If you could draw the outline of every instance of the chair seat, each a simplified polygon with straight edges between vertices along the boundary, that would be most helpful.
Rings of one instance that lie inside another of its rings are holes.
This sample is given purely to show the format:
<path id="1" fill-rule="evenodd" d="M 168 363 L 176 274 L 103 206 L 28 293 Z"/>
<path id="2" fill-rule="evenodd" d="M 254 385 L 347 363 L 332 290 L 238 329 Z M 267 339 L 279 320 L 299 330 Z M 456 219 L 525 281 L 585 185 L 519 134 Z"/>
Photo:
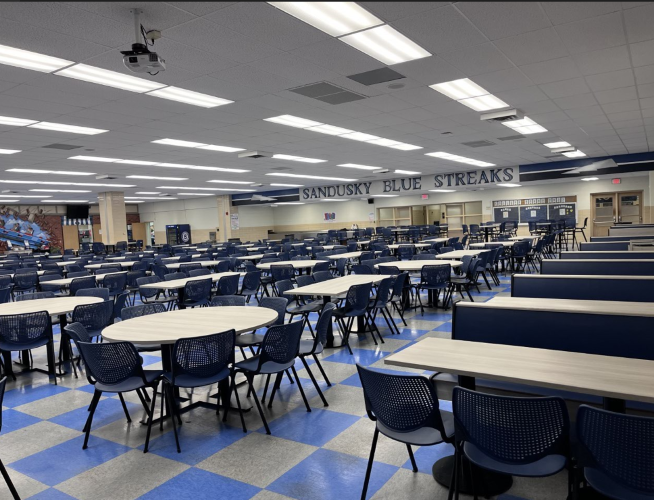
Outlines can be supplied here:
<path id="1" fill-rule="evenodd" d="M 158 303 L 163 304 L 167 304 L 171 302 L 175 302 L 177 298 L 173 297 L 160 297 L 162 298 L 150 299 L 142 298 L 141 300 L 142 304 L 153 304 Z"/>
<path id="2" fill-rule="evenodd" d="M 324 349 L 322 343 L 318 343 L 314 351 L 314 344 L 314 339 L 309 339 L 305 340 L 300 340 L 299 355 L 317 354 L 322 353 Z"/>
<path id="3" fill-rule="evenodd" d="M 592 468 L 585 468 L 584 471 L 585 477 L 588 482 L 594 489 L 610 498 L 627 498 L 630 500 L 651 500 L 652 496 L 649 494 L 640 493 L 632 489 L 619 484 L 611 478 L 599 470 Z"/>
<path id="4" fill-rule="evenodd" d="M 320 312 L 323 306 L 322 301 L 314 301 L 309 303 L 302 305 L 291 307 L 287 307 L 287 313 L 292 314 L 298 314 L 316 312 Z"/>
<path id="5" fill-rule="evenodd" d="M 96 381 L 95 388 L 103 392 L 109 392 L 113 393 L 124 392 L 135 390 L 144 386 L 143 380 L 139 377 L 131 377 L 118 384 L 103 384 Z M 145 378 L 147 382 L 147 385 L 153 385 L 155 380 L 157 380 L 164 372 L 160 370 L 144 370 Z"/>
<path id="6" fill-rule="evenodd" d="M 437 444 L 443 441 L 441 434 L 437 429 L 429 427 L 424 427 L 413 431 L 405 432 L 401 432 L 393 430 L 387 427 L 378 420 L 376 424 L 379 431 L 386 436 L 394 440 L 412 445 L 423 446 L 427 446 Z M 449 438 L 454 437 L 454 421 L 452 412 L 441 411 L 441 417 L 444 425 L 445 435 Z"/>
<path id="7" fill-rule="evenodd" d="M 546 477 L 557 473 L 565 468 L 567 461 L 566 457 L 562 455 L 552 455 L 546 456 L 529 464 L 516 464 L 499 461 L 488 456 L 473 444 L 466 442 L 464 445 L 464 452 L 471 462 L 482 468 L 511 475 L 527 477 Z"/>
<path id="8" fill-rule="evenodd" d="M 235 345 L 238 347 L 252 346 L 261 344 L 263 342 L 264 334 L 244 334 L 236 336 L 236 340 Z"/>
<path id="9" fill-rule="evenodd" d="M 43 338 L 32 342 L 18 343 L 11 343 L 0 341 L 0 351 L 16 351 L 29 350 L 37 348 L 46 345 L 49 341 L 49 339 Z"/>
<path id="10" fill-rule="evenodd" d="M 203 299 L 201 300 L 196 301 L 190 300 L 184 300 L 183 305 L 186 307 L 196 307 L 206 305 L 210 304 L 209 303 L 209 299 Z"/>
<path id="11" fill-rule="evenodd" d="M 229 377 L 230 373 L 230 369 L 226 366 L 218 373 L 209 377 L 204 377 L 194 376 L 187 374 L 178 375 L 175 379 L 175 387 L 188 388 L 200 387 L 215 384 Z M 172 383 L 172 373 L 167 372 L 162 375 L 169 383 Z"/>
<path id="12" fill-rule="evenodd" d="M 258 373 L 265 374 L 272 374 L 280 372 L 290 368 L 294 365 L 295 359 L 287 363 L 278 363 L 270 361 L 264 363 Z M 255 372 L 257 369 L 259 361 L 259 356 L 257 355 L 237 363 L 234 366 L 237 370 L 245 372 Z"/>
<path id="13" fill-rule="evenodd" d="M 342 308 L 337 308 L 339 309 L 334 309 L 333 316 L 336 317 L 356 317 L 364 315 L 366 312 L 366 310 L 346 310 Z"/>

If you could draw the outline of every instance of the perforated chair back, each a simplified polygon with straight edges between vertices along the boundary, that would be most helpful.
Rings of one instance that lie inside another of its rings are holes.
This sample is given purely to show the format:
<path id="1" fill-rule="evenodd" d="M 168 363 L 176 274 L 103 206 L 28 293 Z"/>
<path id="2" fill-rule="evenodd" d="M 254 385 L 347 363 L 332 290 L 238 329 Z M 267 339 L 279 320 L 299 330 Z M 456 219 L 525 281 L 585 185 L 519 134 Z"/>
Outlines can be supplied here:
<path id="1" fill-rule="evenodd" d="M 392 295 L 393 289 L 396 279 L 394 276 L 390 276 L 385 278 L 378 284 L 376 296 L 374 304 L 376 306 L 385 306 L 388 302 Z"/>
<path id="2" fill-rule="evenodd" d="M 47 311 L 43 311 L 32 313 L 0 316 L 0 343 L 18 347 L 27 344 L 31 344 L 42 341 L 44 344 L 52 339 L 52 330 L 50 317 Z"/>
<path id="3" fill-rule="evenodd" d="M 423 266 L 421 273 L 421 283 L 431 287 L 444 286 L 450 281 L 451 273 L 451 267 L 449 263 L 448 264 L 428 265 Z"/>
<path id="4" fill-rule="evenodd" d="M 142 285 L 157 283 L 164 281 L 157 276 L 146 276 L 148 277 L 137 278 L 137 286 L 139 286 L 139 293 L 141 297 L 146 299 L 151 298 L 156 296 L 160 291 L 159 289 L 151 288 L 143 288 Z"/>
<path id="5" fill-rule="evenodd" d="M 209 305 L 212 307 L 227 306 L 246 306 L 246 299 L 244 296 L 234 295 L 222 295 L 220 296 L 215 296 L 211 301 Z"/>
<path id="6" fill-rule="evenodd" d="M 123 321 L 138 317 L 161 313 L 166 311 L 166 307 L 162 304 L 158 303 L 152 304 L 144 304 L 128 307 L 122 308 L 120 316 Z"/>
<path id="7" fill-rule="evenodd" d="M 294 288 L 293 283 L 289 280 L 281 280 L 283 281 L 279 281 L 275 284 L 279 296 L 287 298 L 292 301 L 293 297 L 285 296 L 285 292 L 290 290 Z"/>
<path id="8" fill-rule="evenodd" d="M 72 321 L 81 323 L 88 331 L 97 331 L 101 330 L 110 324 L 113 314 L 113 301 L 109 300 L 97 303 L 76 306 L 72 315 Z"/>
<path id="9" fill-rule="evenodd" d="M 145 385 L 147 382 L 141 364 L 141 359 L 134 345 L 129 342 L 96 343 L 78 342 L 78 347 L 87 368 L 87 373 L 96 381 L 106 386 L 116 385 L 133 377 L 140 377 Z"/>
<path id="10" fill-rule="evenodd" d="M 259 368 L 265 363 L 270 361 L 282 364 L 291 362 L 298 356 L 300 340 L 303 330 L 304 321 L 297 321 L 289 324 L 271 326 L 264 336 L 261 346 L 259 361 Z"/>
<path id="11" fill-rule="evenodd" d="M 379 420 L 385 427 L 398 432 L 408 432 L 427 427 L 437 429 L 445 440 L 445 432 L 439 409 L 439 405 L 437 396 L 432 385 L 426 377 L 418 375 L 394 375 L 363 367 L 357 363 L 357 369 L 362 385 L 367 414 L 372 421 Z"/>
<path id="12" fill-rule="evenodd" d="M 397 266 L 379 266 L 378 270 L 380 275 L 399 275 L 401 272 Z"/>
<path id="13" fill-rule="evenodd" d="M 366 284 L 353 285 L 350 287 L 346 295 L 344 309 L 348 312 L 356 312 L 365 311 L 368 305 L 372 287 L 372 283 L 364 283 Z"/>
<path id="14" fill-rule="evenodd" d="M 290 264 L 274 264 L 270 266 L 271 276 L 275 282 L 285 280 L 291 280 L 295 276 L 295 272 L 294 267 Z"/>
<path id="15" fill-rule="evenodd" d="M 25 272 L 16 272 L 14 275 L 14 283 L 16 289 L 28 289 L 35 288 L 38 283 L 38 272 L 30 270 Z"/>
<path id="16" fill-rule="evenodd" d="M 205 336 L 179 339 L 174 344 L 172 355 L 172 382 L 175 386 L 175 379 L 183 374 L 195 378 L 197 383 L 201 383 L 201 379 L 210 379 L 225 371 L 229 374 L 229 364 L 234 363 L 235 329 L 224 332 Z"/>
<path id="17" fill-rule="evenodd" d="M 577 436 L 579 443 L 579 464 L 607 476 L 615 483 L 626 490 L 621 494 L 634 496 L 638 494 L 638 498 L 654 496 L 654 418 L 632 415 L 620 414 L 583 405 L 578 410 L 576 422 Z M 618 496 L 621 492 L 603 490 L 601 483 L 595 482 L 590 474 L 586 473 L 586 477 L 593 488 L 607 495 L 614 493 L 610 498 L 631 498 L 628 496 Z"/>
<path id="18" fill-rule="evenodd" d="M 178 271 L 178 272 L 169 273 L 164 276 L 164 280 L 166 281 L 170 281 L 179 279 L 183 279 L 187 278 L 186 274 Z"/>
<path id="19" fill-rule="evenodd" d="M 10 301 L 11 295 L 11 287 L 0 287 L 0 304 L 7 303 Z"/>
<path id="20" fill-rule="evenodd" d="M 96 297 L 106 301 L 109 300 L 110 296 L 109 289 L 105 288 L 89 288 L 87 289 L 81 289 L 77 291 L 76 296 L 81 296 Z"/>
<path id="21" fill-rule="evenodd" d="M 238 288 L 240 276 L 237 274 L 229 276 L 224 276 L 220 278 L 217 284 L 217 290 L 218 294 L 223 295 L 236 295 L 238 292 Z"/>
<path id="22" fill-rule="evenodd" d="M 375 274 L 373 270 L 369 265 L 363 264 L 356 264 L 352 266 L 351 270 L 353 274 L 358 275 L 368 275 Z"/>
<path id="23" fill-rule="evenodd" d="M 96 287 L 96 280 L 94 276 L 87 276 L 83 277 L 76 278 L 72 280 L 69 286 L 69 292 L 71 296 L 75 296 L 78 290 L 92 288 Z"/>
<path id="24" fill-rule="evenodd" d="M 102 284 L 104 288 L 109 290 L 110 294 L 115 294 L 119 293 L 124 290 L 127 284 L 127 278 L 126 273 L 121 273 L 115 274 L 108 275 L 103 279 Z"/>
<path id="25" fill-rule="evenodd" d="M 464 441 L 470 443 L 491 458 L 508 464 L 525 464 L 532 463 L 546 456 L 556 454 L 567 455 L 569 435 L 569 418 L 564 399 L 557 397 L 516 397 L 500 396 L 477 392 L 455 386 L 452 400 L 456 435 L 457 441 Z"/>
<path id="26" fill-rule="evenodd" d="M 277 312 L 278 316 L 277 320 L 274 323 L 274 325 L 283 325 L 285 320 L 286 307 L 288 303 L 288 299 L 284 297 L 263 297 L 259 303 L 259 307 L 263 307 L 271 309 Z"/>
<path id="27" fill-rule="evenodd" d="M 206 279 L 201 279 L 188 281 L 184 286 L 185 300 L 190 301 L 198 301 L 209 300 L 211 297 L 211 291 L 213 282 L 211 278 Z"/>
<path id="28" fill-rule="evenodd" d="M 199 268 L 201 269 L 192 269 L 188 271 L 188 276 L 190 277 L 194 277 L 211 275 L 211 271 L 209 269 L 203 268 Z"/>
<path id="29" fill-rule="evenodd" d="M 184 264 L 180 264 L 179 271 L 184 273 L 186 276 L 190 276 L 189 272 L 193 270 L 197 270 L 202 269 L 202 265 L 198 263 L 182 263 Z"/>
<path id="30" fill-rule="evenodd" d="M 327 281 L 331 279 L 334 279 L 334 276 L 328 271 L 318 271 L 316 272 L 314 268 L 314 272 L 312 273 L 313 279 L 314 277 L 315 282 L 322 282 Z"/>
<path id="31" fill-rule="evenodd" d="M 34 300 L 52 298 L 56 297 L 55 293 L 51 291 L 46 291 L 42 292 L 27 293 L 16 296 L 15 299 L 16 302 L 21 301 Z"/>

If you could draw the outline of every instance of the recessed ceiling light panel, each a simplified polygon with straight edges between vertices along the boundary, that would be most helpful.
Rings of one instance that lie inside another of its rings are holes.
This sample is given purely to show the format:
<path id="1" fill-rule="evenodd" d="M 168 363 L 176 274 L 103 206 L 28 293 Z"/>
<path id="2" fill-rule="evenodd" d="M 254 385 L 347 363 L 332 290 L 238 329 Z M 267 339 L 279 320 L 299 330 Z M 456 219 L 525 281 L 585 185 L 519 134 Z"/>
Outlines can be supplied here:
<path id="1" fill-rule="evenodd" d="M 152 91 L 166 86 L 163 84 L 132 76 L 83 64 L 75 64 L 75 65 L 54 73 L 57 75 L 120 89 L 140 93 Z"/>
<path id="2" fill-rule="evenodd" d="M 50 73 L 57 70 L 75 63 L 74 62 L 33 52 L 2 45 L 0 45 L 0 64 L 12 66 L 46 73 Z"/>
<path id="3" fill-rule="evenodd" d="M 384 25 L 342 37 L 340 40 L 376 59 L 388 65 L 396 64 L 419 59 L 431 56 L 430 53 L 389 25 Z"/>

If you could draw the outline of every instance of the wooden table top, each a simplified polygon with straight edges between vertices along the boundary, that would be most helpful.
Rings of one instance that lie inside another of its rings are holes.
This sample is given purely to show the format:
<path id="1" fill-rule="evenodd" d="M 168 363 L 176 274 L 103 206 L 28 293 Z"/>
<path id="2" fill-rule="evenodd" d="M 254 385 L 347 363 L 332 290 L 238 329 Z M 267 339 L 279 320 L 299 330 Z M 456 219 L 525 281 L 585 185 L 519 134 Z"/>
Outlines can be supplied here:
<path id="1" fill-rule="evenodd" d="M 3 273 L 1 269 L 0 270 L 0 275 L 10 276 L 13 278 L 15 273 Z M 37 275 L 40 276 L 44 275 L 46 271 L 44 270 L 39 270 L 38 272 L 37 270 Z"/>
<path id="2" fill-rule="evenodd" d="M 227 259 L 223 259 L 221 260 L 214 260 L 198 261 L 188 262 L 178 263 L 180 262 L 174 263 L 166 264 L 166 267 L 170 270 L 176 270 L 180 268 L 184 264 L 201 264 L 202 267 L 210 267 L 219 264 L 223 260 Z"/>
<path id="3" fill-rule="evenodd" d="M 328 256 L 328 259 L 333 260 L 338 260 L 342 258 L 351 259 L 355 258 L 359 258 L 363 252 L 364 251 L 355 251 L 353 252 L 349 252 L 333 255 Z"/>
<path id="4" fill-rule="evenodd" d="M 487 308 L 509 308 L 515 310 L 543 311 L 591 314 L 600 314 L 654 317 L 654 309 L 649 303 L 640 302 L 607 301 L 540 298 L 506 297 L 495 297 L 484 303 L 474 303 Z"/>
<path id="5" fill-rule="evenodd" d="M 387 248 L 396 250 L 400 247 L 407 247 L 426 248 L 431 246 L 431 243 L 401 243 L 399 244 L 391 244 L 387 246 L 389 247 Z"/>
<path id="6" fill-rule="evenodd" d="M 429 265 L 443 265 L 448 264 L 453 268 L 462 266 L 462 262 L 455 261 L 453 262 L 446 262 L 431 260 L 409 260 L 405 261 L 397 261 L 379 264 L 375 265 L 375 268 L 379 268 L 380 266 L 391 267 L 395 266 L 401 271 L 421 271 L 424 266 Z"/>
<path id="7" fill-rule="evenodd" d="M 237 257 L 237 260 L 258 260 L 264 258 L 264 255 L 262 254 L 254 254 L 250 255 L 242 256 Z"/>
<path id="8" fill-rule="evenodd" d="M 433 238 L 428 238 L 424 240 L 426 242 L 439 243 L 443 242 L 441 243 L 447 242 L 450 238 L 435 237 Z"/>
<path id="9" fill-rule="evenodd" d="M 518 236 L 509 238 L 510 241 L 519 241 L 531 239 L 532 240 L 540 239 L 541 237 L 542 236 L 534 235 L 529 235 L 527 236 Z"/>
<path id="10" fill-rule="evenodd" d="M 42 299 L 29 300 L 0 304 L 0 315 L 23 314 L 43 311 L 47 311 L 51 315 L 60 315 L 72 312 L 76 306 L 102 302 L 102 299 L 95 297 L 74 296 L 76 297 L 61 297 Z"/>
<path id="11" fill-rule="evenodd" d="M 377 283 L 389 276 L 379 275 L 349 275 L 320 282 L 286 291 L 285 293 L 289 295 L 304 295 L 327 296 L 334 297 L 346 294 L 350 287 L 354 285 L 369 283 Z"/>
<path id="12" fill-rule="evenodd" d="M 120 265 L 120 267 L 131 267 L 137 262 L 135 261 L 119 261 L 121 262 L 117 262 L 98 264 L 89 264 L 84 267 L 87 269 L 100 269 L 102 265 L 109 265 L 107 264 L 115 265 Z"/>
<path id="13" fill-rule="evenodd" d="M 318 245 L 316 246 L 321 246 L 325 251 L 332 250 L 335 248 L 340 247 L 344 247 L 341 245 Z M 307 247 L 308 250 L 312 250 L 312 247 Z"/>
<path id="14" fill-rule="evenodd" d="M 74 279 L 80 279 L 81 277 L 75 278 L 65 278 L 54 280 L 49 281 L 41 282 L 41 284 L 46 285 L 50 285 L 69 286 Z M 97 275 L 88 275 L 94 277 L 98 281 L 103 281 L 106 276 L 111 275 L 122 274 L 126 274 L 128 271 L 120 271 L 118 272 L 114 272 L 105 274 Z"/>
<path id="15" fill-rule="evenodd" d="M 511 382 L 576 392 L 611 398 L 654 403 L 654 361 L 515 346 L 435 338 L 428 338 L 384 359 L 385 364 L 487 379 Z"/>
<path id="16" fill-rule="evenodd" d="M 258 246 L 256 247 L 250 247 L 246 250 L 249 252 L 259 252 L 268 248 L 264 246 Z"/>
<path id="17" fill-rule="evenodd" d="M 491 244 L 492 245 L 496 244 L 500 244 L 506 247 L 511 247 L 517 242 L 515 241 L 498 241 L 496 242 L 490 242 L 486 243 L 482 242 L 478 243 L 473 243 L 469 244 L 470 249 L 471 248 L 479 248 L 484 249 L 487 244 Z"/>
<path id="18" fill-rule="evenodd" d="M 286 265 L 291 264 L 295 269 L 308 268 L 312 268 L 320 261 L 314 260 L 298 260 L 294 261 L 287 261 L 273 262 L 261 264 L 257 264 L 256 267 L 263 270 L 270 270 L 271 265 Z"/>
<path id="19" fill-rule="evenodd" d="M 456 250 L 442 254 L 439 254 L 434 257 L 437 259 L 460 259 L 465 256 L 470 256 L 475 257 L 485 250 L 482 249 L 474 250 Z"/>
<path id="20" fill-rule="evenodd" d="M 241 273 L 235 272 L 226 272 L 222 273 L 214 273 L 203 276 L 184 278 L 142 285 L 138 288 L 170 289 L 179 289 L 184 287 L 188 281 L 207 279 L 211 278 L 213 282 L 217 282 L 223 276 L 241 275 Z"/>
<path id="21" fill-rule="evenodd" d="M 246 311 L 243 307 L 226 306 L 177 310 L 129 319 L 109 326 L 103 330 L 102 335 L 104 339 L 111 341 L 127 341 L 150 346 L 166 344 L 173 344 L 177 339 L 214 334 L 235 328 L 237 334 L 251 331 L 274 323 L 277 319 L 277 313 L 271 309 L 260 307 L 248 307 Z"/>

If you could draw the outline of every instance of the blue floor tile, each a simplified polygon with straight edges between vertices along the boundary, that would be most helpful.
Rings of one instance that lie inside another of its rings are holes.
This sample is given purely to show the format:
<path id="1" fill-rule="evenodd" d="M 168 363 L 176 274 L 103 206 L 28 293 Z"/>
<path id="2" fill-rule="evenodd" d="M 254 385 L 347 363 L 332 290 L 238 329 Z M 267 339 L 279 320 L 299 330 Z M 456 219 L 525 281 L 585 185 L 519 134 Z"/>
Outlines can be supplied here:
<path id="1" fill-rule="evenodd" d="M 32 500 L 76 500 L 75 497 L 70 496 L 60 491 L 53 488 L 49 488 L 33 496 L 29 497 Z"/>
<path id="2" fill-rule="evenodd" d="M 355 387 L 362 387 L 360 378 L 358 373 L 343 380 L 340 384 Z M 396 370 L 375 368 L 375 371 L 386 373 L 393 375 L 411 375 L 415 376 L 415 373 L 405 372 Z"/>
<path id="3" fill-rule="evenodd" d="M 432 468 L 434 463 L 444 457 L 449 456 L 454 454 L 454 447 L 451 445 L 446 443 L 442 443 L 437 445 L 421 447 L 413 452 L 419 471 L 424 473 L 431 474 Z M 407 460 L 402 467 L 406 469 L 413 469 L 407 453 Z"/>
<path id="4" fill-rule="evenodd" d="M 447 322 L 433 329 L 432 331 L 442 331 L 451 332 L 452 330 L 452 324 L 451 322 Z"/>
<path id="5" fill-rule="evenodd" d="M 322 446 L 359 420 L 359 417 L 324 409 L 314 408 L 308 413 L 303 406 L 293 410 L 269 423 L 270 430 L 274 436 L 315 446 Z M 265 428 L 260 428 L 258 432 L 265 433 Z"/>
<path id="6" fill-rule="evenodd" d="M 11 408 L 36 401 L 38 400 L 70 390 L 65 387 L 46 383 L 38 386 L 28 386 L 11 390 L 6 392 L 3 401 L 3 406 Z"/>
<path id="7" fill-rule="evenodd" d="M 378 350 L 362 349 L 352 348 L 353 353 L 351 356 L 346 348 L 342 348 L 333 354 L 325 358 L 325 361 L 337 362 L 351 364 L 360 364 L 363 366 L 368 366 L 376 362 L 390 354 L 391 353 Z"/>
<path id="8" fill-rule="evenodd" d="M 3 411 L 2 416 L 2 432 L 4 434 L 32 425 L 41 421 L 40 419 L 24 413 L 11 409 Z"/>
<path id="9" fill-rule="evenodd" d="M 11 468 L 19 472 L 50 486 L 53 486 L 106 462 L 131 450 L 129 447 L 90 435 L 88 449 L 84 450 L 82 448 L 84 437 L 80 436 L 20 460 L 11 464 Z"/>
<path id="10" fill-rule="evenodd" d="M 126 419 L 121 403 L 118 399 L 106 399 L 99 402 L 93 417 L 92 429 L 96 429 L 120 419 Z M 87 405 L 85 406 L 60 415 L 49 420 L 50 421 L 69 428 L 81 431 L 84 426 L 89 414 Z M 141 415 L 144 411 L 143 407 L 126 401 L 126 405 L 133 421 L 140 419 Z M 89 397 L 89 405 L 91 401 L 91 397 Z"/>
<path id="11" fill-rule="evenodd" d="M 319 449 L 279 478 L 265 489 L 300 500 L 358 500 L 361 495 L 361 491 L 368 460 L 353 456 L 324 449 Z M 368 497 L 372 497 L 376 491 L 382 487 L 399 468 L 390 465 L 376 462 L 373 466 L 368 492 Z"/>
<path id="12" fill-rule="evenodd" d="M 430 330 L 422 330 L 409 327 L 400 326 L 398 322 L 398 329 L 400 333 L 399 335 L 394 335 L 390 338 L 402 340 L 414 340 L 420 337 Z"/>
<path id="13" fill-rule="evenodd" d="M 173 478 L 139 498 L 143 500 L 214 500 L 220 498 L 232 500 L 246 500 L 251 498 L 259 492 L 260 488 L 209 472 L 195 468 L 191 468 Z"/>

